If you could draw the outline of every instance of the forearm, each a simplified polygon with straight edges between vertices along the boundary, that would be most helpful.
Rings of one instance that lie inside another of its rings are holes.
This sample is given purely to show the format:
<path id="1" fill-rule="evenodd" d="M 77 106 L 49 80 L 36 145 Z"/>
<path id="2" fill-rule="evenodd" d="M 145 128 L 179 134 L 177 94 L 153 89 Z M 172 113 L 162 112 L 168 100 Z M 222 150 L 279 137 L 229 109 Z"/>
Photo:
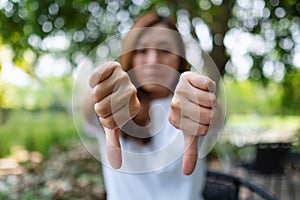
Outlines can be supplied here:
<path id="1" fill-rule="evenodd" d="M 89 91 L 84 94 L 84 95 L 81 102 L 81 111 L 83 116 L 84 130 L 90 135 L 95 135 L 95 131 L 99 129 L 99 123 L 94 110 L 94 104 L 93 97 L 90 91 Z"/>

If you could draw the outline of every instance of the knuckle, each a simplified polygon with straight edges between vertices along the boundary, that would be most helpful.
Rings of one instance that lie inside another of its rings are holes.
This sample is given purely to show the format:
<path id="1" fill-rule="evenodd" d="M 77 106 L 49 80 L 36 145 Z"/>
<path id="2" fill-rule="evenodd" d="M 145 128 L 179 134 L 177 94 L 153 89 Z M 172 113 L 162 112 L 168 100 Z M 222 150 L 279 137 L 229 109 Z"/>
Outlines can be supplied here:
<path id="1" fill-rule="evenodd" d="M 183 87 L 179 86 L 175 91 L 175 94 L 178 96 L 183 96 L 187 93 L 185 89 Z"/>
<path id="2" fill-rule="evenodd" d="M 130 103 L 130 115 L 133 116 L 134 116 L 140 112 L 141 108 L 141 106 L 137 98 L 135 96 L 132 101 Z"/>
<path id="3" fill-rule="evenodd" d="M 175 104 L 180 105 L 184 100 L 186 98 L 184 94 L 184 90 L 182 89 L 177 89 L 179 90 L 175 91 L 175 93 L 172 99 L 171 104 Z"/>
<path id="4" fill-rule="evenodd" d="M 122 70 L 121 73 L 121 75 L 122 79 L 127 80 L 129 80 L 129 77 L 127 73 Z"/>
<path id="5" fill-rule="evenodd" d="M 122 69 L 121 64 L 118 62 L 114 61 L 112 64 L 116 67 L 114 68 L 121 69 Z"/>
<path id="6" fill-rule="evenodd" d="M 93 90 L 94 95 L 95 99 L 95 101 L 101 100 L 100 99 L 100 97 L 103 92 L 102 89 L 102 88 L 98 83 L 98 86 L 97 84 Z"/>
<path id="7" fill-rule="evenodd" d="M 180 125 L 178 121 L 177 117 L 176 117 L 170 113 L 169 117 L 168 118 L 168 119 L 171 125 L 172 124 L 175 128 L 179 129 L 180 127 Z"/>
<path id="8" fill-rule="evenodd" d="M 189 75 L 190 77 L 191 72 L 189 71 L 185 71 L 187 72 L 183 72 L 180 77 L 180 79 L 188 79 Z"/>
<path id="9" fill-rule="evenodd" d="M 187 76 L 182 76 L 182 74 L 178 83 L 175 91 L 180 89 L 184 90 L 185 87 L 186 89 L 189 84 L 188 81 Z"/>
<path id="10" fill-rule="evenodd" d="M 203 123 L 206 124 L 210 124 L 213 117 L 213 112 L 211 108 L 210 110 L 206 110 L 203 117 Z"/>
<path id="11" fill-rule="evenodd" d="M 138 96 L 137 95 L 137 88 L 136 87 L 132 85 L 132 95 Z"/>
<path id="12" fill-rule="evenodd" d="M 170 105 L 171 110 L 175 111 L 176 112 L 180 111 L 181 109 L 181 107 L 179 103 L 177 102 L 172 102 Z"/>
<path id="13" fill-rule="evenodd" d="M 121 80 L 125 80 L 125 81 L 129 80 L 129 76 L 128 75 L 125 71 L 121 70 L 120 72 L 120 76 L 119 74 Z"/>
<path id="14" fill-rule="evenodd" d="M 137 99 L 137 90 L 134 86 L 130 85 L 126 86 L 125 88 L 121 87 L 123 88 L 119 88 L 122 93 L 124 97 L 124 99 L 128 100 L 130 104 L 131 103 L 134 103 Z"/>
<path id="15" fill-rule="evenodd" d="M 200 125 L 199 130 L 197 134 L 197 136 L 205 136 L 207 134 L 208 130 L 208 126 L 201 126 Z"/>
<path id="16" fill-rule="evenodd" d="M 101 73 L 100 75 L 100 72 L 97 71 L 93 71 L 89 78 L 89 82 L 88 82 L 90 87 L 92 88 L 96 86 L 95 85 L 97 84 L 99 78 L 97 77 L 100 77 Z"/>
<path id="17" fill-rule="evenodd" d="M 109 113 L 108 108 L 109 107 L 104 105 L 100 102 L 99 102 L 94 105 L 94 109 L 97 115 L 101 117 L 104 117 L 108 115 Z"/>
<path id="18" fill-rule="evenodd" d="M 119 72 L 121 73 L 119 73 L 117 78 L 116 81 L 118 84 L 123 84 L 128 82 L 129 81 L 129 77 L 126 72 L 122 71 Z"/>
<path id="19" fill-rule="evenodd" d="M 100 120 L 101 124 L 105 127 L 109 129 L 113 129 L 117 128 L 117 124 L 116 123 L 113 119 L 111 115 L 110 117 L 105 118 L 101 117 Z"/>
<path id="20" fill-rule="evenodd" d="M 217 99 L 216 95 L 213 93 L 211 93 L 210 97 L 211 101 L 210 99 L 211 105 L 215 104 L 215 103 Z"/>
<path id="21" fill-rule="evenodd" d="M 132 85 L 131 85 L 128 90 L 129 90 L 128 93 L 130 96 L 136 97 L 137 95 L 137 89 Z"/>
<path id="22" fill-rule="evenodd" d="M 121 66 L 119 62 L 113 61 L 115 62 L 110 62 L 106 64 L 107 66 L 105 67 L 110 68 L 113 70 L 117 70 L 121 69 Z"/>
<path id="23" fill-rule="evenodd" d="M 197 101 L 199 105 L 200 104 L 204 106 L 209 108 L 213 107 L 214 103 L 215 105 L 216 99 L 216 95 L 212 93 L 207 93 L 205 97 L 203 97 L 203 94 L 199 94 L 197 97 Z"/>
<path id="24" fill-rule="evenodd" d="M 216 88 L 216 82 L 207 77 L 208 81 L 207 79 L 207 83 L 209 91 L 214 92 L 215 92 Z"/>

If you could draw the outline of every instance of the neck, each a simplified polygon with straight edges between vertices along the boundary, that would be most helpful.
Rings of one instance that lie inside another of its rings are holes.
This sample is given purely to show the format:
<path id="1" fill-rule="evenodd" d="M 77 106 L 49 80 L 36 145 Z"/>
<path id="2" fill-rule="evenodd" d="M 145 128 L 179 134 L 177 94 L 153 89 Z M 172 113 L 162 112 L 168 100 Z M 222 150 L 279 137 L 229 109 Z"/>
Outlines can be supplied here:
<path id="1" fill-rule="evenodd" d="M 151 100 L 156 99 L 165 98 L 169 96 L 170 92 L 169 90 L 164 91 L 166 92 L 161 92 L 157 93 L 149 94 L 150 99 L 153 99 Z"/>

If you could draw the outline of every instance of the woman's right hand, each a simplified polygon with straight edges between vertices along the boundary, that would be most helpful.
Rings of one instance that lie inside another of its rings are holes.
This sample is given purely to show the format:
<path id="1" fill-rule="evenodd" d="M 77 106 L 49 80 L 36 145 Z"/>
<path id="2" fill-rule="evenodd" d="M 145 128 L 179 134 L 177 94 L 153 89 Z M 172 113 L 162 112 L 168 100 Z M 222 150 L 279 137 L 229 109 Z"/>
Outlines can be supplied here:
<path id="1" fill-rule="evenodd" d="M 89 84 L 92 89 L 92 93 L 94 100 L 94 109 L 99 118 L 100 122 L 105 129 L 106 137 L 106 149 L 108 156 L 109 161 L 113 168 L 120 168 L 122 163 L 120 143 L 119 140 L 120 129 L 119 128 L 136 115 L 137 115 L 140 110 L 140 103 L 137 97 L 137 90 L 133 84 L 132 84 L 128 75 L 124 70 L 123 72 L 121 65 L 117 62 L 112 62 L 100 66 L 95 69 L 92 74 L 89 80 Z"/>

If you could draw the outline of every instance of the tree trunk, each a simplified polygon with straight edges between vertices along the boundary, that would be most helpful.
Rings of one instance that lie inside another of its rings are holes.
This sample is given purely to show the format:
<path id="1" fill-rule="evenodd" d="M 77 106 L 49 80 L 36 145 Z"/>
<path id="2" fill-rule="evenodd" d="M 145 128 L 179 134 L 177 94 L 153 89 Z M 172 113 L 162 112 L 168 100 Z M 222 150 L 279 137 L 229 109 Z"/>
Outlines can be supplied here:
<path id="1" fill-rule="evenodd" d="M 213 49 L 210 55 L 214 61 L 218 68 L 220 74 L 222 77 L 225 73 L 225 66 L 229 58 L 226 52 L 223 40 L 227 31 L 229 30 L 228 23 L 231 17 L 231 10 L 234 4 L 235 3 L 231 0 L 224 0 L 222 4 L 219 6 L 214 7 L 211 13 L 213 18 L 211 23 L 209 25 L 211 29 L 214 41 L 213 45 Z"/>

